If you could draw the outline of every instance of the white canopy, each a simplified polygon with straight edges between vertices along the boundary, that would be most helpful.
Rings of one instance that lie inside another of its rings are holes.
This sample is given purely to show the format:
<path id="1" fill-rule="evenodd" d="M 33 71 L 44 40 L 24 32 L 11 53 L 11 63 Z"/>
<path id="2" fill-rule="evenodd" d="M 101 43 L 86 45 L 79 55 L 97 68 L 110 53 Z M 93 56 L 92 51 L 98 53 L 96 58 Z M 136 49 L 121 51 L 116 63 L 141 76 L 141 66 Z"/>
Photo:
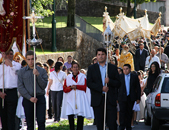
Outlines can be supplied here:
<path id="1" fill-rule="evenodd" d="M 105 10 L 103 17 L 104 15 L 104 20 L 105 24 L 103 24 L 103 31 L 105 31 L 104 27 L 105 28 L 109 26 L 107 25 L 109 25 L 111 29 L 114 34 L 115 35 L 121 37 L 119 38 L 123 38 L 125 35 L 129 35 L 128 36 L 131 41 L 134 40 L 135 40 L 139 37 L 142 36 L 142 37 L 150 39 L 151 34 L 156 35 L 158 32 L 160 28 L 160 23 L 161 13 L 158 19 L 156 21 L 154 25 L 152 25 L 150 24 L 148 19 L 147 10 L 145 10 L 145 14 L 144 17 L 139 18 L 135 19 L 130 18 L 125 16 L 123 12 L 122 14 L 122 9 L 121 7 L 120 12 L 114 24 L 112 20 L 111 21 L 109 14 L 108 16 L 107 8 L 105 8 L 106 12 Z"/>

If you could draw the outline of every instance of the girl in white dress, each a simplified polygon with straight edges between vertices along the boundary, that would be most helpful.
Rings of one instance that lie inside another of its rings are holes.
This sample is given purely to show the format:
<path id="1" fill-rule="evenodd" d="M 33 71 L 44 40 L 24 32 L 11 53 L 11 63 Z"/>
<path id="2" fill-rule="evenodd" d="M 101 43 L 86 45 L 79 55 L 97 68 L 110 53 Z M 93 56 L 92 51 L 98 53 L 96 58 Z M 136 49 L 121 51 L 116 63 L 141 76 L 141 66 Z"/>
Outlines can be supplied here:
<path id="1" fill-rule="evenodd" d="M 140 104 L 140 111 L 137 115 L 137 120 L 140 120 L 144 118 L 144 111 L 145 105 L 146 95 L 143 91 L 144 87 L 145 82 L 144 84 L 144 78 L 143 80 L 144 75 L 143 71 L 138 71 L 138 77 L 140 81 L 141 93 L 141 100 L 139 106 Z"/>

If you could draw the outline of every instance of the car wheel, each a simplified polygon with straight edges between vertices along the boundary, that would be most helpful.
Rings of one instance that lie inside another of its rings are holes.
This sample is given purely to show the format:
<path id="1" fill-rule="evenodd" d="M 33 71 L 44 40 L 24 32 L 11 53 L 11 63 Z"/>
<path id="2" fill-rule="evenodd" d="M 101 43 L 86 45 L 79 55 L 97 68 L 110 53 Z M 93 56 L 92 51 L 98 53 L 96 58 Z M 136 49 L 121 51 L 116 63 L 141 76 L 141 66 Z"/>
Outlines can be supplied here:
<path id="1" fill-rule="evenodd" d="M 144 113 L 144 121 L 145 125 L 150 125 L 151 123 L 151 119 L 149 115 L 148 114 L 147 106 L 145 106 Z"/>
<path id="2" fill-rule="evenodd" d="M 152 112 L 151 119 L 151 130 L 159 130 L 160 125 L 159 120 L 155 117 L 153 113 Z"/>

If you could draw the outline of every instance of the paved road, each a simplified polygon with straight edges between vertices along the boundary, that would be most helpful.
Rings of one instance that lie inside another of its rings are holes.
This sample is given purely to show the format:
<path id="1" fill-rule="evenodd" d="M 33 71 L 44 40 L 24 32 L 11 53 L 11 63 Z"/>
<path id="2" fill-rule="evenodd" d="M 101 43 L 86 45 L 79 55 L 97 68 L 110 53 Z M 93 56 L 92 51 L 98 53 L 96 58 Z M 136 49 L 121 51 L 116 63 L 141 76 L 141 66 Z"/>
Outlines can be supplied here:
<path id="1" fill-rule="evenodd" d="M 151 130 L 151 127 L 149 126 L 147 126 L 144 124 L 144 120 L 142 120 L 137 124 L 139 125 L 134 125 L 136 126 L 132 129 L 135 130 Z M 97 130 L 95 125 L 91 125 L 89 124 L 88 126 L 84 126 L 84 129 L 82 130 Z M 166 125 L 161 126 L 159 130 L 169 130 L 169 124 L 164 124 Z M 53 123 L 53 119 L 48 119 L 46 122 L 46 126 L 49 125 L 51 125 Z M 26 124 L 25 122 L 25 126 L 24 130 L 26 130 L 27 126 L 26 128 Z"/>
<path id="2" fill-rule="evenodd" d="M 134 125 L 136 126 L 132 129 L 135 130 L 151 130 L 151 127 L 150 126 L 146 126 L 143 121 L 142 121 L 137 124 L 139 125 Z M 82 130 L 98 130 L 95 128 L 97 127 L 92 125 L 90 126 L 84 126 L 84 129 Z M 164 124 L 166 125 L 161 126 L 159 130 L 169 130 L 169 124 Z M 108 129 L 107 128 L 107 130 L 108 130 Z"/>

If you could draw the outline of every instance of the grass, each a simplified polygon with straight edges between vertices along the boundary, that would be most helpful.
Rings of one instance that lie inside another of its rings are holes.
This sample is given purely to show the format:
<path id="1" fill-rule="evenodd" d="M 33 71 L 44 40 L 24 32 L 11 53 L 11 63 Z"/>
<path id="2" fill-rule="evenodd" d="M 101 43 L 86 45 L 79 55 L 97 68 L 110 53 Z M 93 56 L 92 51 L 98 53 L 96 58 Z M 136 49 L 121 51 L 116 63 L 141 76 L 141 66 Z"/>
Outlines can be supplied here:
<path id="1" fill-rule="evenodd" d="M 52 28 L 52 16 L 50 16 L 48 17 L 43 18 L 45 19 L 39 20 L 36 22 L 36 27 L 39 28 Z M 57 16 L 56 18 L 55 16 L 56 22 L 56 27 L 59 28 L 66 27 L 67 25 L 67 17 L 65 16 Z M 32 26 L 32 22 L 30 25 Z"/>
<path id="2" fill-rule="evenodd" d="M 69 125 L 68 120 L 64 120 L 62 121 L 58 122 L 60 123 L 53 123 L 53 124 L 46 127 L 46 130 L 69 130 Z M 90 123 L 93 123 L 93 120 L 90 120 L 84 119 L 84 125 L 86 125 Z M 77 125 L 77 119 L 75 119 L 75 125 Z"/>
<path id="3" fill-rule="evenodd" d="M 81 16 L 81 18 L 85 20 L 85 21 L 89 23 L 101 31 L 103 31 L 103 21 L 102 23 L 103 17 L 93 17 Z M 36 27 L 39 28 L 52 28 L 52 16 L 48 16 L 50 17 L 46 17 L 42 20 L 38 20 L 36 23 Z M 55 17 L 56 21 L 56 28 L 62 28 L 67 26 L 67 16 L 57 16 Z M 109 17 L 111 18 L 114 23 L 116 18 L 114 17 L 113 17 Z M 153 25 L 152 23 L 149 24 Z M 31 26 L 33 25 L 31 24 L 30 24 Z"/>
<path id="4" fill-rule="evenodd" d="M 51 50 L 44 49 L 42 52 L 42 49 L 36 48 L 36 55 L 49 54 L 55 53 L 59 53 L 70 52 L 74 50 L 67 50 L 61 51 L 51 52 Z M 29 49 L 32 50 L 33 50 L 33 48 Z M 44 52 L 43 53 L 43 51 L 44 51 Z"/>
<path id="5" fill-rule="evenodd" d="M 85 21 L 89 23 L 101 31 L 103 31 L 103 21 L 102 23 L 103 17 L 88 17 L 82 16 L 81 18 L 85 20 Z M 52 28 L 52 22 L 51 24 L 52 20 L 52 16 L 48 17 L 46 17 L 42 20 L 38 20 L 36 23 L 36 27 L 39 28 Z M 58 16 L 54 17 L 56 18 L 56 28 L 62 28 L 67 26 L 67 16 Z M 111 17 L 111 18 L 113 21 L 113 22 L 115 21 L 115 17 Z M 32 27 L 32 24 L 31 25 Z"/>

